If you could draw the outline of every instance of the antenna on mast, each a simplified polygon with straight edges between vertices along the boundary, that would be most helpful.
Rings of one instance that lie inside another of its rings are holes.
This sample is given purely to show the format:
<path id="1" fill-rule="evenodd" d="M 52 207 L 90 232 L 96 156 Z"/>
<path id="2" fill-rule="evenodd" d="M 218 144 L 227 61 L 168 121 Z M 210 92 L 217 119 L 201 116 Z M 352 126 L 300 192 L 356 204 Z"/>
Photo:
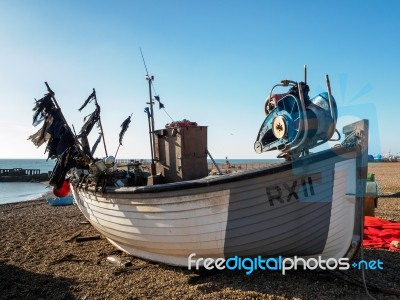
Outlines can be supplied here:
<path id="1" fill-rule="evenodd" d="M 163 109 L 166 114 L 171 120 L 173 123 L 174 121 L 174 120 L 171 116 L 167 111 L 165 108 L 164 104 L 160 102 L 160 97 L 157 93 L 156 91 L 153 83 L 151 83 L 151 85 L 155 100 L 159 103 L 159 109 Z M 146 74 L 149 78 L 149 75 L 146 63 L 144 57 L 141 47 L 139 47 L 146 72 Z M 154 81 L 154 76 L 153 79 Z"/>
<path id="2" fill-rule="evenodd" d="M 146 72 L 147 76 L 149 76 L 149 75 L 146 63 L 144 57 L 141 47 L 139 47 L 141 54 L 144 65 Z"/>

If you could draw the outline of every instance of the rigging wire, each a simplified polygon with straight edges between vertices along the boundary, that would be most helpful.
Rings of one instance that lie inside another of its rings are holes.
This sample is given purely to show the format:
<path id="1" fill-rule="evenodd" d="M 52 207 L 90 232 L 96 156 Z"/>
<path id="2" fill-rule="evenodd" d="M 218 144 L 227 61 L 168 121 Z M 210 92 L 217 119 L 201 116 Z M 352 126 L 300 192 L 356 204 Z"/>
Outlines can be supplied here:
<path id="1" fill-rule="evenodd" d="M 153 81 L 151 82 L 151 86 L 153 90 L 154 95 L 157 95 L 158 99 L 157 101 L 158 101 L 160 105 L 162 104 L 162 107 L 159 108 L 162 108 L 167 115 L 172 121 L 173 123 L 174 121 L 174 120 L 168 113 L 165 108 L 163 104 L 161 103 L 159 99 L 159 95 L 157 94 L 154 86 Z"/>
<path id="2" fill-rule="evenodd" d="M 139 47 L 141 54 L 144 65 L 146 72 L 148 78 L 150 79 L 150 77 L 146 63 L 144 57 L 141 47 Z M 152 80 L 151 81 L 150 83 L 153 91 L 154 96 L 155 95 L 157 95 L 158 98 L 160 96 L 157 94 Z M 160 107 L 160 109 L 162 108 L 168 117 L 174 122 L 174 120 L 166 110 L 164 106 L 162 107 Z M 161 104 L 160 100 L 158 100 L 159 104 Z"/>
<path id="3" fill-rule="evenodd" d="M 173 122 L 175 122 L 173 118 L 169 115 L 165 108 L 163 108 L 163 109 L 166 114 L 171 120 Z"/>

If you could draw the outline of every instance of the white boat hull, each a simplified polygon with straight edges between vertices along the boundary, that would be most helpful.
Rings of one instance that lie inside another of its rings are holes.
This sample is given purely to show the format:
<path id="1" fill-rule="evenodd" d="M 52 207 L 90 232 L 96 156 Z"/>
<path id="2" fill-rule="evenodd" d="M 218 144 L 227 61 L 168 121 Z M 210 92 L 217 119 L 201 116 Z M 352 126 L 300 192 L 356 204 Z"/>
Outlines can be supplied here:
<path id="1" fill-rule="evenodd" d="M 260 255 L 264 257 L 291 256 L 334 258 L 339 258 L 344 256 L 360 242 L 355 220 L 359 216 L 359 197 L 356 197 L 357 183 L 357 156 L 355 151 L 346 150 L 341 152 L 326 151 L 319 154 L 314 154 L 292 163 L 288 162 L 281 165 L 254 170 L 184 182 L 152 186 L 108 189 L 103 193 L 72 186 L 72 192 L 80 209 L 93 226 L 118 248 L 137 257 L 173 265 L 188 266 L 188 256 L 195 252 L 197 257 L 224 258 L 236 256 L 251 257 Z"/>

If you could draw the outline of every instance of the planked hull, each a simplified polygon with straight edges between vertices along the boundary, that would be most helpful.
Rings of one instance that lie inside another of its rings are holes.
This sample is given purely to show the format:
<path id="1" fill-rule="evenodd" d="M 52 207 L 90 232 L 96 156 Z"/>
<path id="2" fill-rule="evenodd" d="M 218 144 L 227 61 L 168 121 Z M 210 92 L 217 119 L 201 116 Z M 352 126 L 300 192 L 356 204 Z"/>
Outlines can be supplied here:
<path id="1" fill-rule="evenodd" d="M 358 173 L 359 164 L 357 150 L 343 147 L 313 154 L 295 161 L 283 163 L 279 165 L 231 174 L 209 177 L 197 180 L 152 186 L 123 188 L 109 188 L 103 193 L 88 189 L 72 186 L 72 192 L 81 211 L 96 229 L 118 248 L 137 257 L 173 265 L 187 266 L 189 254 L 196 253 L 197 257 L 226 258 L 234 256 L 249 257 L 260 255 L 264 257 L 291 256 L 337 258 L 352 254 L 360 241 L 360 229 L 357 225 L 362 216 L 359 208 L 363 197 L 357 197 Z"/>

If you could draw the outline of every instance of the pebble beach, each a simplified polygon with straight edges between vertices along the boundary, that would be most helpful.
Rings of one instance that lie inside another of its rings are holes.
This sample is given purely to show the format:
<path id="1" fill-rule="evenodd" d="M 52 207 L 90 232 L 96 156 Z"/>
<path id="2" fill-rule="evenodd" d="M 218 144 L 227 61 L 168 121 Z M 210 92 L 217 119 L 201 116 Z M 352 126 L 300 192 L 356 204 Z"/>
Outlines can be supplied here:
<path id="1" fill-rule="evenodd" d="M 52 207 L 46 203 L 45 198 L 36 200 L 0 205 L 0 299 L 369 299 L 362 285 L 362 274 L 359 270 L 335 271 L 292 271 L 284 275 L 277 271 L 256 271 L 249 275 L 242 271 L 199 272 L 155 263 L 133 257 L 118 250 L 102 236 L 97 239 L 77 242 L 76 237 L 93 237 L 99 234 L 86 220 L 75 205 L 59 207 Z M 378 249 L 361 249 L 355 259 L 359 259 L 362 254 L 366 260 L 379 259 L 384 263 L 384 270 L 367 270 L 365 278 L 371 294 L 377 299 L 400 299 L 400 291 L 400 252 Z M 368 171 L 374 174 L 380 188 L 380 195 L 375 216 L 400 223 L 400 162 L 394 163 L 369 163 Z M 130 263 L 125 266 L 120 266 L 110 263 L 107 259 L 110 255 Z"/>

